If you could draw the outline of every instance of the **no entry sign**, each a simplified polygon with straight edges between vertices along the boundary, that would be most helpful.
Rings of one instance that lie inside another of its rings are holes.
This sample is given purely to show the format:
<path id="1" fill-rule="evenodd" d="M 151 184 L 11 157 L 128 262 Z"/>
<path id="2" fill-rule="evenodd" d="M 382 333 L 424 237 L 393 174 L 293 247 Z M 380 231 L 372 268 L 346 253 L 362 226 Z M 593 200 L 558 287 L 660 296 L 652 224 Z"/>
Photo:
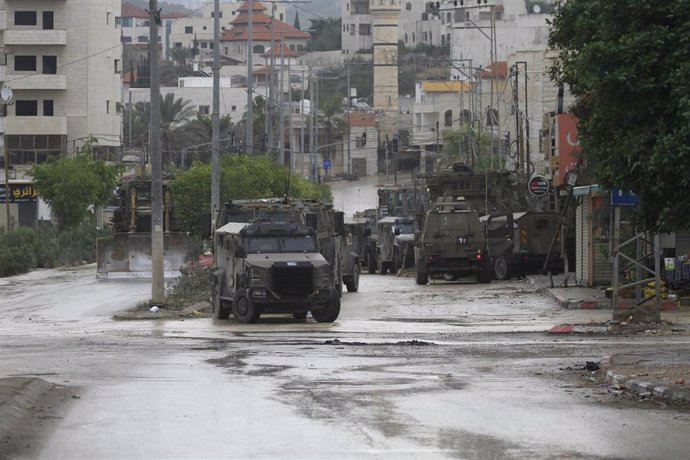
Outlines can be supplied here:
<path id="1" fill-rule="evenodd" d="M 536 197 L 542 197 L 548 194 L 550 186 L 549 181 L 543 176 L 539 175 L 535 175 L 529 180 L 528 185 L 528 189 L 531 194 Z"/>

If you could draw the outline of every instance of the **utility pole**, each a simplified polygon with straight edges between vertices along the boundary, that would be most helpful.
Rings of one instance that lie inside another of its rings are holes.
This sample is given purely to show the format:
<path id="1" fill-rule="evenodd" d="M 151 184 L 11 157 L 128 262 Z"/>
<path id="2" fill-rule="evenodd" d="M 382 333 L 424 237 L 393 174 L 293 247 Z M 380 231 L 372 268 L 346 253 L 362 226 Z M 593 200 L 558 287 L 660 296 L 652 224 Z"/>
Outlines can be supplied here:
<path id="1" fill-rule="evenodd" d="M 283 34 L 281 34 L 280 47 L 281 52 L 280 73 L 279 95 L 278 99 L 279 103 L 279 135 L 278 139 L 279 155 L 279 160 L 280 164 L 285 165 L 286 159 L 284 140 L 284 77 L 285 79 L 284 70 L 285 66 L 284 61 L 284 53 Z"/>
<path id="2" fill-rule="evenodd" d="M 346 62 L 347 69 L 346 73 L 347 73 L 347 132 L 347 171 L 348 175 L 351 175 L 351 110 L 351 99 L 350 76 L 350 62 L 349 57 Z"/>
<path id="3" fill-rule="evenodd" d="M 293 100 L 291 76 L 291 59 L 288 59 L 288 111 L 289 115 L 288 124 L 288 132 L 289 130 L 288 140 L 290 160 L 290 172 L 292 173 L 296 167 L 294 153 L 293 128 Z"/>
<path id="4" fill-rule="evenodd" d="M 247 102 L 246 135 L 246 154 L 253 154 L 253 0 L 248 0 L 248 6 L 249 10 L 248 15 L 248 32 L 247 55 Z"/>
<path id="5" fill-rule="evenodd" d="M 310 179 L 313 183 L 317 181 L 316 170 L 316 164 L 315 154 L 314 147 L 315 149 L 314 128 L 314 94 L 312 74 L 310 68 L 309 75 L 309 83 L 310 103 L 309 126 L 309 149 L 310 171 Z"/>
<path id="6" fill-rule="evenodd" d="M 270 58 L 270 69 L 268 75 L 269 80 L 268 97 L 268 102 L 266 106 L 265 135 L 267 142 L 266 152 L 272 152 L 274 148 L 274 128 L 273 124 L 274 120 L 275 100 L 275 91 L 274 87 L 275 83 L 275 62 L 276 58 L 275 49 L 275 3 L 271 3 L 270 27 L 271 33 Z"/>
<path id="7" fill-rule="evenodd" d="M 219 0 L 214 0 L 214 44 L 213 67 L 213 98 L 212 127 L 212 179 L 211 202 L 211 230 L 215 229 L 216 223 L 220 208 L 220 158 L 219 145 L 220 123 L 219 114 L 220 106 L 220 41 Z"/>
<path id="8" fill-rule="evenodd" d="M 160 22 L 160 11 L 156 0 L 149 0 L 149 43 L 148 47 L 150 68 L 150 92 L 151 106 L 150 129 L 151 169 L 152 173 L 151 188 L 152 205 L 151 226 L 152 268 L 152 283 L 151 304 L 156 305 L 164 305 L 164 252 L 162 178 L 162 166 L 160 136 L 161 138 L 160 87 L 158 37 L 158 29 Z"/>
<path id="9" fill-rule="evenodd" d="M 305 140 L 305 128 L 304 105 L 304 71 L 302 71 L 301 76 L 301 88 L 300 111 L 300 128 L 301 132 L 300 134 L 301 138 L 300 143 L 300 154 L 301 158 L 300 169 L 301 177 L 305 177 L 304 162 L 304 154 L 305 148 L 304 144 Z M 308 68 L 310 75 L 310 68 Z"/>

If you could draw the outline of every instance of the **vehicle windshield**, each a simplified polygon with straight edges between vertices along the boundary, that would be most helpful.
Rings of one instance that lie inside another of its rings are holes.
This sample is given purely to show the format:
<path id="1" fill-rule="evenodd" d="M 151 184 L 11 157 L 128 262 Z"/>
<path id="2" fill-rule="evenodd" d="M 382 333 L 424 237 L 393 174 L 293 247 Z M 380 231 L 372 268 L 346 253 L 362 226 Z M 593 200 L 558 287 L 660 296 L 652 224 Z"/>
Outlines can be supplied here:
<path id="1" fill-rule="evenodd" d="M 317 252 L 316 240 L 308 235 L 303 236 L 256 236 L 247 238 L 245 244 L 248 253 L 276 253 L 313 252 Z"/>
<path id="2" fill-rule="evenodd" d="M 399 233 L 402 234 L 413 234 L 415 231 L 415 226 L 414 222 L 409 224 L 397 224 L 395 229 L 399 229 Z"/>

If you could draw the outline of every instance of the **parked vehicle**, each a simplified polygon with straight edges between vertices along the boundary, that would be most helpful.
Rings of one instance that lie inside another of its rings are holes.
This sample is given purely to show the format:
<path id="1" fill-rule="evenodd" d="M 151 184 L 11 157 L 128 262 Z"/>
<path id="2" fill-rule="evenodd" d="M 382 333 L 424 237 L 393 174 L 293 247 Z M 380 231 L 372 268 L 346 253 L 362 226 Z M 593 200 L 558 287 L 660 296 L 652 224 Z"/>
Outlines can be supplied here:
<path id="1" fill-rule="evenodd" d="M 523 277 L 527 274 L 542 271 L 554 236 L 558 239 L 558 231 L 561 219 L 560 214 L 549 212 L 518 212 L 516 213 L 500 213 L 481 217 L 482 225 L 486 230 L 489 253 L 491 257 L 493 275 L 495 279 L 502 280 L 515 276 Z M 553 246 L 547 269 L 553 273 L 559 273 L 563 271 L 564 263 L 559 251 L 560 243 Z"/>
<path id="2" fill-rule="evenodd" d="M 152 274 L 151 244 L 152 214 L 151 180 L 147 178 L 139 178 L 120 185 L 117 190 L 117 204 L 110 223 L 115 234 L 97 239 L 97 278 L 102 279 L 133 278 L 151 278 Z M 168 185 L 163 182 L 163 210 L 164 266 L 164 274 L 166 278 L 179 276 L 180 268 L 184 266 L 187 247 L 185 234 L 177 227 L 172 207 Z"/>
<path id="3" fill-rule="evenodd" d="M 319 252 L 318 240 L 315 230 L 295 223 L 241 223 L 229 222 L 214 232 L 215 264 L 213 283 L 213 306 L 214 316 L 219 319 L 227 319 L 231 311 L 239 323 L 255 323 L 262 313 L 291 313 L 295 318 L 302 319 L 309 311 L 317 322 L 334 322 L 340 313 L 340 296 L 334 287 L 333 272 L 328 262 Z"/>
<path id="4" fill-rule="evenodd" d="M 463 201 L 450 198 L 440 198 L 426 214 L 420 237 L 415 247 L 415 280 L 418 285 L 427 284 L 429 279 L 444 279 L 450 281 L 466 276 L 474 275 L 478 282 L 487 283 L 491 281 L 491 267 L 488 255 L 486 237 L 481 228 L 478 211 L 472 209 Z"/>
<path id="5" fill-rule="evenodd" d="M 342 268 L 343 280 L 348 292 L 357 292 L 359 288 L 359 281 L 361 270 L 362 255 L 366 250 L 366 246 L 367 238 L 365 234 L 366 219 L 346 219 L 344 226 L 344 234 L 341 240 Z"/>
<path id="6" fill-rule="evenodd" d="M 380 274 L 386 274 L 392 271 L 396 271 L 401 268 L 409 249 L 413 247 L 414 236 L 417 229 L 415 217 L 406 216 L 408 217 L 386 217 L 378 220 L 377 261 L 377 272 Z"/>

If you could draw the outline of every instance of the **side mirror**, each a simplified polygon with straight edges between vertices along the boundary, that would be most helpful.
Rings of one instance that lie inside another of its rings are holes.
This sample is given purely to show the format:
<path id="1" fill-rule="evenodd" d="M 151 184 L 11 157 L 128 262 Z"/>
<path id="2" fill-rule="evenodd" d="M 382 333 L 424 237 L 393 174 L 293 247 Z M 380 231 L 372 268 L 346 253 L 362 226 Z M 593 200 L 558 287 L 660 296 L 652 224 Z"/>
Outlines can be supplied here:
<path id="1" fill-rule="evenodd" d="M 343 235 L 345 233 L 344 214 L 342 211 L 336 211 L 334 214 L 334 219 L 335 233 L 339 235 Z"/>
<path id="2" fill-rule="evenodd" d="M 246 250 L 242 247 L 238 247 L 235 252 L 235 257 L 238 258 L 246 258 L 247 256 Z"/>
<path id="3" fill-rule="evenodd" d="M 200 215 L 199 220 L 199 225 L 201 237 L 205 239 L 210 238 L 212 234 L 214 229 L 211 228 L 211 212 L 205 212 Z"/>

